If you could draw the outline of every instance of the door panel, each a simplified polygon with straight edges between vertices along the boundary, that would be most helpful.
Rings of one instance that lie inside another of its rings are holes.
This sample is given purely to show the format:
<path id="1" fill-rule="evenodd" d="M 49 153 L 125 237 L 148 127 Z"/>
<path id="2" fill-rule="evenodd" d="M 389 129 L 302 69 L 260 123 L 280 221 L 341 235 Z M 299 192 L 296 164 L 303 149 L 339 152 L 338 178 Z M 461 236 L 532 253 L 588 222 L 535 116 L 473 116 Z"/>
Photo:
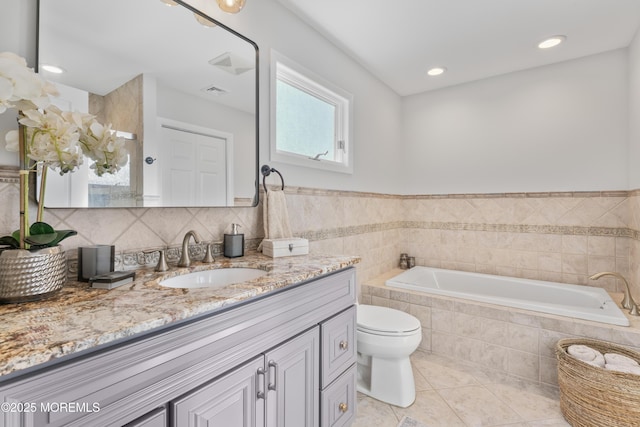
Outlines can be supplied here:
<path id="1" fill-rule="evenodd" d="M 162 202 L 164 206 L 226 206 L 227 198 L 226 139 L 169 128 L 162 127 L 162 136 L 165 155 L 161 162 L 162 166 Z"/>
<path id="2" fill-rule="evenodd" d="M 267 363 L 267 427 L 314 427 L 318 425 L 319 409 L 319 328 L 315 327 L 310 330 L 265 354 Z"/>
<path id="3" fill-rule="evenodd" d="M 258 370 L 264 366 L 264 359 L 261 355 L 239 368 L 217 379 L 205 386 L 171 403 L 172 411 L 173 425 L 183 427 L 256 427 L 264 425 L 264 399 L 258 398 Z"/>

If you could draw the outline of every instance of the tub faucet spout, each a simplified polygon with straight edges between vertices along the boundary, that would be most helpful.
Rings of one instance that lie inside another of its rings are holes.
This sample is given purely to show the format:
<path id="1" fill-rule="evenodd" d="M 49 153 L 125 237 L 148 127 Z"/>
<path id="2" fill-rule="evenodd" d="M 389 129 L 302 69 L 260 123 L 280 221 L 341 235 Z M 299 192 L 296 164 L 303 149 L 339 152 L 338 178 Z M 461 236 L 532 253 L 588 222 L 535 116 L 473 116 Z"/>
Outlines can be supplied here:
<path id="1" fill-rule="evenodd" d="M 189 241 L 192 236 L 197 244 L 201 243 L 201 239 L 199 236 L 194 230 L 190 230 L 185 234 L 182 245 L 182 252 L 181 257 L 178 264 L 179 267 L 189 267 L 191 263 L 189 252 Z"/>
<path id="2" fill-rule="evenodd" d="M 629 314 L 636 316 L 640 316 L 640 311 L 638 306 L 632 298 L 629 285 L 627 281 L 621 274 L 614 272 L 602 272 L 593 275 L 589 278 L 592 280 L 596 280 L 604 276 L 612 276 L 620 279 L 625 283 L 625 288 L 624 297 L 622 301 L 622 307 L 629 310 Z"/>

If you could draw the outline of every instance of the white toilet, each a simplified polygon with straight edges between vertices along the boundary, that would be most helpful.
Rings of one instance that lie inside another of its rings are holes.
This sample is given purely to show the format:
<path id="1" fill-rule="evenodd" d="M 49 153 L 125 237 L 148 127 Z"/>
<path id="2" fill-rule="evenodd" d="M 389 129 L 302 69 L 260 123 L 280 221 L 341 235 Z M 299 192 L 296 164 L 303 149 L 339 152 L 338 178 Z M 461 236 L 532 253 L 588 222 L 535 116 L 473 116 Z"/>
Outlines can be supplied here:
<path id="1" fill-rule="evenodd" d="M 357 346 L 358 358 L 357 367 L 358 371 L 357 390 L 376 399 L 401 407 L 407 407 L 415 401 L 415 384 L 409 356 L 416 350 L 422 339 L 421 326 L 418 319 L 401 311 L 385 307 L 366 305 L 357 305 Z"/>

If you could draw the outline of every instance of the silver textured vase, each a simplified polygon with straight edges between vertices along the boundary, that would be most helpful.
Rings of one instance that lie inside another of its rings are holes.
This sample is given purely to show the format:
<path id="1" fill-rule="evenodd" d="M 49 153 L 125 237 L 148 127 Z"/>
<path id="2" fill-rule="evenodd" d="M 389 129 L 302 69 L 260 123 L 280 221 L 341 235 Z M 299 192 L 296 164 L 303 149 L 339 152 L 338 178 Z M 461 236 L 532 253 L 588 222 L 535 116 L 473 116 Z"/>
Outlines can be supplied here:
<path id="1" fill-rule="evenodd" d="M 66 254 L 59 246 L 32 251 L 21 249 L 5 250 L 0 253 L 0 302 L 4 303 L 32 301 L 44 298 L 61 289 L 67 278 L 67 265 Z"/>

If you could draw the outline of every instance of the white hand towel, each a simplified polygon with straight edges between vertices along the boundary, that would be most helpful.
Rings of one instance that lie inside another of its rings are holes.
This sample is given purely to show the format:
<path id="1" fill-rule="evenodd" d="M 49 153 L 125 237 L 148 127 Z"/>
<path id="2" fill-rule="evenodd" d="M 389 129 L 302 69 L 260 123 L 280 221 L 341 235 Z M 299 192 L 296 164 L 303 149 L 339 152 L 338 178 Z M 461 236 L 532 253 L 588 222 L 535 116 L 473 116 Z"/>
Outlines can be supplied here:
<path id="1" fill-rule="evenodd" d="M 617 365 L 639 366 L 639 363 L 633 359 L 623 355 L 615 353 L 605 353 L 604 356 L 606 364 Z"/>
<path id="2" fill-rule="evenodd" d="M 632 365 L 607 364 L 606 363 L 605 368 L 605 369 L 609 370 L 614 371 L 632 374 L 639 375 L 640 375 L 640 366 Z"/>
<path id="3" fill-rule="evenodd" d="M 605 366 L 605 360 L 603 355 L 598 351 L 590 347 L 583 345 L 572 345 L 567 348 L 567 352 L 572 356 L 577 359 L 585 362 L 590 364 L 594 366 L 603 367 Z"/>
<path id="4" fill-rule="evenodd" d="M 269 190 L 266 194 L 263 204 L 263 218 L 265 235 L 265 239 L 291 238 L 292 236 L 285 196 L 284 192 L 280 190 Z M 260 251 L 262 247 L 262 242 L 257 249 Z"/>

